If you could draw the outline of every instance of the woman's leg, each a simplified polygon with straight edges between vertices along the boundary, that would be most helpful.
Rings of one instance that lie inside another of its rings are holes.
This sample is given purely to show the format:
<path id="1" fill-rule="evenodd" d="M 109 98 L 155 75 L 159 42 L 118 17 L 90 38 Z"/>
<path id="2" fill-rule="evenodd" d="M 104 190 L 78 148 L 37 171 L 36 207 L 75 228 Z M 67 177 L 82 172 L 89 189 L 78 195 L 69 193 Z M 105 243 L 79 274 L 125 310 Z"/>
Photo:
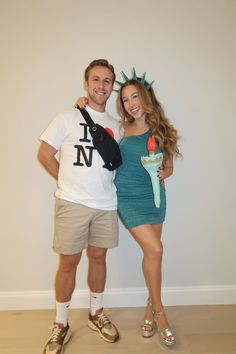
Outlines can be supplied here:
<path id="1" fill-rule="evenodd" d="M 145 279 L 149 293 L 149 297 L 152 303 L 152 307 L 157 313 L 163 311 L 163 307 L 161 298 L 162 266 L 162 262 L 163 248 L 161 240 L 162 224 L 156 224 L 154 225 L 146 224 L 130 229 L 129 231 L 140 246 L 142 248 L 144 256 L 143 259 L 143 271 Z M 162 331 L 167 328 L 169 328 L 169 323 L 164 313 L 162 316 L 155 316 L 155 320 L 158 326 L 158 330 Z M 150 310 L 150 306 L 147 306 L 145 318 L 149 320 L 152 315 Z"/>

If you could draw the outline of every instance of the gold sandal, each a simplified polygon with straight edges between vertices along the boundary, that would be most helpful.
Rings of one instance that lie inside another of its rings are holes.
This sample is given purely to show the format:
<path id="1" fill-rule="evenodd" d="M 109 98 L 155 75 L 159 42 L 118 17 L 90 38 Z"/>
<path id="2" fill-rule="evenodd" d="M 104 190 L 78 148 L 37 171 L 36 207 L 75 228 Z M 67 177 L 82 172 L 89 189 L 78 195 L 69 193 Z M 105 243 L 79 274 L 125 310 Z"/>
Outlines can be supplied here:
<path id="1" fill-rule="evenodd" d="M 165 345 L 170 346 L 174 345 L 175 341 L 175 336 L 171 328 L 167 328 L 163 330 L 158 330 L 157 319 L 158 316 L 163 316 L 165 315 L 164 311 L 157 312 L 157 311 L 153 309 L 152 311 L 157 328 L 158 332 L 159 335 L 161 340 Z"/>
<path id="2" fill-rule="evenodd" d="M 144 319 L 143 323 L 141 327 L 141 332 L 142 336 L 148 338 L 153 336 L 155 332 L 155 325 L 154 321 L 149 321 L 151 320 Z M 152 302 L 151 304 L 150 299 L 148 299 L 147 302 L 147 307 L 148 305 L 151 309 L 152 312 Z"/>

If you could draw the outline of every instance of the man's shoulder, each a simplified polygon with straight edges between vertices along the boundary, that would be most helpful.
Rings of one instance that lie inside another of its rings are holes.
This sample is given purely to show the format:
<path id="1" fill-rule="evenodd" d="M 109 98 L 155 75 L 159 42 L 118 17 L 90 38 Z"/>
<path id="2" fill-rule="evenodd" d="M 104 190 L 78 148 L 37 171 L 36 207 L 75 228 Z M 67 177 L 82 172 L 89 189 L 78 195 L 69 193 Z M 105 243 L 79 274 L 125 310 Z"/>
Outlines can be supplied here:
<path id="1" fill-rule="evenodd" d="M 75 120 L 80 118 L 81 114 L 78 109 L 72 108 L 59 112 L 54 118 L 54 120 L 58 122 L 62 122 L 66 123 L 66 125 L 71 123 Z"/>
<path id="2" fill-rule="evenodd" d="M 108 112 L 106 112 L 106 116 L 109 121 L 113 124 L 119 126 L 120 124 L 118 120 L 119 119 L 117 119 L 112 115 Z"/>
<path id="3" fill-rule="evenodd" d="M 71 109 L 67 109 L 58 113 L 57 116 L 60 116 L 62 118 L 67 118 L 76 116 L 77 114 L 80 115 L 80 114 L 79 110 L 74 108 L 69 108 Z"/>

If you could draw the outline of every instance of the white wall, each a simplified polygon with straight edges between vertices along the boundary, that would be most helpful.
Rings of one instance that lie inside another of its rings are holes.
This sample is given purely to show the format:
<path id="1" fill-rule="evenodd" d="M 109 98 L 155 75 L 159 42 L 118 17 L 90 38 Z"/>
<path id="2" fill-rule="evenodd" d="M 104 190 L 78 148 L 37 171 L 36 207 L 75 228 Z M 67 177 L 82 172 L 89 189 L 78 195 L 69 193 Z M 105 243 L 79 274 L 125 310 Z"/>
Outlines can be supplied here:
<path id="1" fill-rule="evenodd" d="M 1 53 L 0 58 L 1 135 L 0 144 L 1 171 L 0 175 L 1 197 L 0 213 L 1 217 L 0 298 L 0 309 L 53 307 L 53 289 L 54 275 L 57 265 L 57 257 L 51 250 L 53 226 L 53 194 L 55 187 L 54 181 L 42 168 L 37 161 L 38 137 L 56 113 L 71 107 L 77 97 L 83 94 L 83 72 L 88 63 L 95 58 L 106 58 L 115 66 L 118 80 L 122 69 L 129 74 L 134 65 L 139 74 L 146 70 L 148 80 L 155 80 L 154 88 L 168 115 L 182 136 L 181 147 L 184 158 L 176 162 L 175 173 L 167 183 L 168 195 L 168 211 L 163 237 L 165 252 L 163 271 L 163 295 L 166 304 L 230 303 L 235 302 L 236 289 L 235 224 L 235 154 L 236 150 L 235 135 L 235 66 L 236 0 L 103 0 L 97 1 L 77 0 L 0 0 Z M 106 300 L 108 306 L 139 306 L 144 304 L 145 286 L 141 270 L 141 252 L 124 228 L 120 226 L 120 247 L 109 252 Z M 78 288 L 75 292 L 74 305 L 87 306 L 87 286 L 86 282 L 87 260 L 84 256 L 78 272 Z M 108 108 L 115 116 L 115 93 L 108 104 Z"/>

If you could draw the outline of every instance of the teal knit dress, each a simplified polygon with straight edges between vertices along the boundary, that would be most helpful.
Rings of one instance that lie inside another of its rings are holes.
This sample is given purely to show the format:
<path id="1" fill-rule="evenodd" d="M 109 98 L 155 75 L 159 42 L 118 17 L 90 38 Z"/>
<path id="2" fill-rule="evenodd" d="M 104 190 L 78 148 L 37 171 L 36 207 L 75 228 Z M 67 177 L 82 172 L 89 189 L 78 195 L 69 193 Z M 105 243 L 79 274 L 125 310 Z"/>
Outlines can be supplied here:
<path id="1" fill-rule="evenodd" d="M 115 184 L 117 189 L 118 205 L 118 212 L 121 220 L 126 228 L 130 228 L 145 224 L 162 224 L 165 218 L 166 208 L 166 198 L 164 189 L 160 184 L 160 197 L 161 201 L 159 209 L 155 207 L 152 186 L 150 177 L 148 173 L 141 164 L 141 156 L 148 155 L 147 146 L 147 141 L 151 132 L 150 128 L 146 133 L 136 136 L 128 136 L 123 138 L 120 143 L 120 147 L 123 163 L 117 170 L 115 178 Z"/>

